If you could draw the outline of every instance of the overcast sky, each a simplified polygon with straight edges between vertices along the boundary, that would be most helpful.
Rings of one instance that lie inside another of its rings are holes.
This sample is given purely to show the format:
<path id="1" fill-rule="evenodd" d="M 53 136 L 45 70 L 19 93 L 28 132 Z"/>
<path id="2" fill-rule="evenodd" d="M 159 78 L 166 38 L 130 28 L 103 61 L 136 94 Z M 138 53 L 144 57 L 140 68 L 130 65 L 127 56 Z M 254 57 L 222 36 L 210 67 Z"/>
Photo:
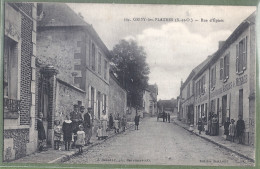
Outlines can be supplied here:
<path id="1" fill-rule="evenodd" d="M 159 90 L 158 99 L 166 99 L 175 98 L 179 95 L 179 91 L 181 80 L 185 81 L 192 69 L 217 50 L 218 46 L 218 41 L 226 40 L 236 27 L 253 12 L 256 10 L 256 7 L 214 6 L 198 6 L 176 5 L 148 5 L 110 4 L 82 4 L 67 4 L 77 13 L 81 13 L 87 23 L 92 25 L 110 51 L 117 42 L 122 39 L 133 39 L 137 41 L 139 45 L 143 46 L 147 54 L 147 62 L 150 68 L 149 83 L 152 84 L 157 83 Z M 178 22 L 156 21 L 133 21 L 135 18 L 148 18 L 152 19 L 159 18 L 177 18 L 184 19 L 188 18 L 194 22 Z M 223 20 L 224 22 L 215 23 L 213 22 L 201 22 L 201 18 L 209 20 L 213 18 Z M 124 20 L 125 18 L 130 19 L 130 22 Z"/>

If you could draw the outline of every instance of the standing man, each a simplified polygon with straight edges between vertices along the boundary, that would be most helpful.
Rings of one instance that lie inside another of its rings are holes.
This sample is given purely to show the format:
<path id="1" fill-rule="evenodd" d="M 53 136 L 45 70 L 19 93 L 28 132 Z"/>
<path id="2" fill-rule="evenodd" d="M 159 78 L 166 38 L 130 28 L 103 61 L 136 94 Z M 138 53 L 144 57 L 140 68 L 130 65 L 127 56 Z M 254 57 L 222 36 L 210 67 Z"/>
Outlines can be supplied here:
<path id="1" fill-rule="evenodd" d="M 87 145 L 91 144 L 90 141 L 92 134 L 92 127 L 93 119 L 91 113 L 92 113 L 92 109 L 93 108 L 89 107 L 87 112 L 88 113 L 84 114 L 84 121 L 83 123 L 84 129 L 85 134 L 86 132 L 85 143 Z"/>
<path id="2" fill-rule="evenodd" d="M 163 122 L 165 122 L 165 120 L 166 114 L 164 110 L 163 111 Z"/>
<path id="3" fill-rule="evenodd" d="M 236 128 L 237 134 L 236 132 L 238 139 L 239 137 L 239 144 L 243 144 L 243 138 L 245 127 L 245 125 L 244 120 L 243 120 L 241 115 L 238 116 L 239 120 L 237 121 Z"/>
<path id="4" fill-rule="evenodd" d="M 83 121 L 82 115 L 79 111 L 79 105 L 75 104 L 73 105 L 74 107 L 74 111 L 70 113 L 70 118 L 72 122 L 72 128 L 74 136 L 74 141 L 72 145 L 72 148 L 75 148 L 75 143 L 77 139 L 76 136 L 76 134 L 79 128 L 78 127 Z"/>
<path id="5" fill-rule="evenodd" d="M 109 117 L 109 128 L 112 129 L 114 124 L 112 123 L 114 123 L 112 114 L 110 114 Z"/>
<path id="6" fill-rule="evenodd" d="M 138 130 L 139 122 L 140 117 L 136 112 L 135 120 L 134 118 L 135 124 L 135 130 Z"/>
<path id="7" fill-rule="evenodd" d="M 168 113 L 168 121 L 170 124 L 170 113 Z"/>

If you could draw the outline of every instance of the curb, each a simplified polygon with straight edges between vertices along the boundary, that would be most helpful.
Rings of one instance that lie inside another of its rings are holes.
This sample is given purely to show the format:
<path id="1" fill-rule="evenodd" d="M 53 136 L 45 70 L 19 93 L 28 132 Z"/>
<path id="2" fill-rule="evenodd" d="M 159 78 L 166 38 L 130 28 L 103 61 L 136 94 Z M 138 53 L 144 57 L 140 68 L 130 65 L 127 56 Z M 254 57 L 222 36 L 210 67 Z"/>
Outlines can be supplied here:
<path id="1" fill-rule="evenodd" d="M 255 162 L 255 160 L 238 152 L 231 149 L 227 147 L 212 140 L 202 136 L 192 131 L 191 131 L 175 122 L 174 120 L 173 123 L 179 126 L 180 127 L 181 127 L 186 130 L 193 134 L 194 134 L 199 137 L 204 139 L 205 140 L 210 142 L 222 148 L 232 152 L 233 153 L 250 161 L 251 162 Z"/>
<path id="2" fill-rule="evenodd" d="M 76 154 L 79 152 L 75 151 L 73 152 L 72 152 L 66 155 L 64 155 L 58 158 L 48 162 L 48 164 L 59 163 L 61 163 L 69 160 L 73 157 L 78 155 Z M 85 151 L 86 151 L 93 147 L 103 143 L 111 138 L 112 138 L 118 135 L 119 134 L 123 133 L 123 131 L 118 132 L 120 133 L 115 133 L 107 138 L 99 142 L 91 144 L 91 145 L 85 148 L 82 149 Z M 131 125 L 124 130 L 127 130 L 134 126 L 133 124 Z"/>

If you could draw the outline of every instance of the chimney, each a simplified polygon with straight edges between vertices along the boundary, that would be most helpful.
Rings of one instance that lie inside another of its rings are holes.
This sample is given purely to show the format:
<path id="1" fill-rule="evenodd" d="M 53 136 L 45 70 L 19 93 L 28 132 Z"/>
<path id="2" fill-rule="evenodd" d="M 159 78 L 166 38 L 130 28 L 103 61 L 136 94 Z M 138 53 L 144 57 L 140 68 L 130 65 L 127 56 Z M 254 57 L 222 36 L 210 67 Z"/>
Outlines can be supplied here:
<path id="1" fill-rule="evenodd" d="M 222 48 L 225 42 L 226 41 L 219 41 L 219 48 L 218 49 Z"/>

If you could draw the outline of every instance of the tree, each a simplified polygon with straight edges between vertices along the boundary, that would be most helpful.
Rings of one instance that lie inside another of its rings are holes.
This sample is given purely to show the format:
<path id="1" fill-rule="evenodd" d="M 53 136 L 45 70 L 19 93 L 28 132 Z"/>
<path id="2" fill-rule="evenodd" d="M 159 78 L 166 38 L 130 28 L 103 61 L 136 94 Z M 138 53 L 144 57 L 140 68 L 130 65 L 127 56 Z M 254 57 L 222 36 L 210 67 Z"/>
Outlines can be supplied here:
<path id="1" fill-rule="evenodd" d="M 138 45 L 135 41 L 131 40 L 131 41 L 122 40 L 118 43 L 120 44 L 115 45 L 112 51 L 112 62 L 111 64 L 112 70 L 115 74 L 119 81 L 122 85 L 127 91 L 127 106 L 136 108 L 136 112 L 141 106 L 142 108 L 143 100 L 143 90 L 148 86 L 149 74 L 150 73 L 148 65 L 146 62 L 146 54 L 143 48 L 144 47 L 138 46 Z"/>

